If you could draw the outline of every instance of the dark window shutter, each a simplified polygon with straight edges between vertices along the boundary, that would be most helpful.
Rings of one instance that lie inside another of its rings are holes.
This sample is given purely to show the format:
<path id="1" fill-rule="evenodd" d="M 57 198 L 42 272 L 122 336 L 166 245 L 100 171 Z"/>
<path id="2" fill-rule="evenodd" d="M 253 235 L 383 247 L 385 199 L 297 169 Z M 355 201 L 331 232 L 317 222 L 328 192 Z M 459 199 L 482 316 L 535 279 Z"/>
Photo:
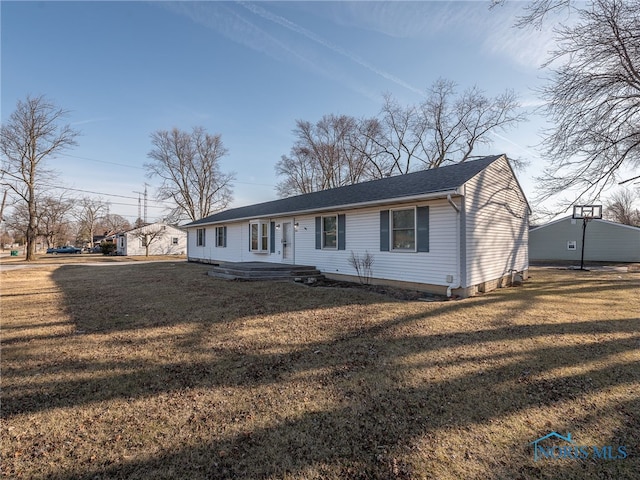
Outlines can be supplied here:
<path id="1" fill-rule="evenodd" d="M 429 209 L 428 205 L 423 207 L 417 207 L 417 252 L 429 252 Z"/>
<path id="2" fill-rule="evenodd" d="M 338 250 L 345 250 L 346 244 L 346 218 L 344 214 L 338 216 L 337 234 L 338 238 L 337 242 Z"/>
<path id="3" fill-rule="evenodd" d="M 223 246 L 226 247 L 227 247 L 227 228 L 225 225 L 223 228 Z"/>
<path id="4" fill-rule="evenodd" d="M 270 222 L 270 253 L 275 253 L 275 222 L 271 221 L 273 222 Z"/>
<path id="5" fill-rule="evenodd" d="M 249 225 L 249 251 L 251 251 L 252 241 L 252 228 L 250 223 Z"/>
<path id="6" fill-rule="evenodd" d="M 315 217 L 315 248 L 317 249 L 321 249 L 322 247 L 322 218 L 320 217 Z"/>
<path id="7" fill-rule="evenodd" d="M 380 251 L 389 251 L 389 210 L 380 211 Z"/>

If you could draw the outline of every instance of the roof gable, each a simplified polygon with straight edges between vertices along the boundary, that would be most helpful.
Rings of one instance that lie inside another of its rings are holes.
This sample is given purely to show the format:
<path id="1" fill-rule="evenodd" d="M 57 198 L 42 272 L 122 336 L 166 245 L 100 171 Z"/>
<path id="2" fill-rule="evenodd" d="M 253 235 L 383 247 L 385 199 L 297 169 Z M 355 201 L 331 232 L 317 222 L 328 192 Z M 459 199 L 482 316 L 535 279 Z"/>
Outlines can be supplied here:
<path id="1" fill-rule="evenodd" d="M 588 222 L 595 222 L 604 224 L 616 227 L 635 230 L 636 231 L 640 231 L 640 227 L 633 226 L 620 223 L 603 219 L 592 219 Z M 530 232 L 538 231 L 559 223 L 573 220 L 573 215 L 568 215 L 570 216 L 565 216 L 542 225 L 540 225 L 530 229 Z M 576 219 L 576 222 L 582 223 L 580 219 Z"/>
<path id="2" fill-rule="evenodd" d="M 185 225 L 185 227 L 243 219 L 257 218 L 335 208 L 367 203 L 391 201 L 405 198 L 451 191 L 461 186 L 495 161 L 505 156 L 495 155 L 476 160 L 438 168 L 330 189 L 227 210 L 212 215 Z"/>
<path id="3" fill-rule="evenodd" d="M 159 227 L 165 227 L 165 229 L 171 229 L 180 232 L 184 233 L 181 226 L 175 226 L 162 222 L 153 222 L 155 223 L 150 223 L 137 227 L 132 228 L 128 230 L 118 233 L 117 236 L 132 234 L 143 233 L 149 230 L 153 230 Z"/>

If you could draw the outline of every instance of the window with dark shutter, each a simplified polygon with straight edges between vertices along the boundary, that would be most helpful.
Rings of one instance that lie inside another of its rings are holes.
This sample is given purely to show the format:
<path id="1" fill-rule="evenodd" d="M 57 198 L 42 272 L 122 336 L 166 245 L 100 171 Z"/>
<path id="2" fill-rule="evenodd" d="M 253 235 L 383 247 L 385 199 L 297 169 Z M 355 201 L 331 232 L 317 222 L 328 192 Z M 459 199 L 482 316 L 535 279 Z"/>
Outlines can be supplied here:
<path id="1" fill-rule="evenodd" d="M 429 252 L 429 206 L 417 207 L 417 252 Z"/>
<path id="2" fill-rule="evenodd" d="M 340 214 L 342 215 L 338 215 L 338 250 L 346 250 L 346 218 L 344 214 Z"/>
<path id="3" fill-rule="evenodd" d="M 389 210 L 380 211 L 380 251 L 389 251 Z"/>
<path id="4" fill-rule="evenodd" d="M 322 217 L 315 217 L 315 249 L 321 249 L 322 247 Z"/>

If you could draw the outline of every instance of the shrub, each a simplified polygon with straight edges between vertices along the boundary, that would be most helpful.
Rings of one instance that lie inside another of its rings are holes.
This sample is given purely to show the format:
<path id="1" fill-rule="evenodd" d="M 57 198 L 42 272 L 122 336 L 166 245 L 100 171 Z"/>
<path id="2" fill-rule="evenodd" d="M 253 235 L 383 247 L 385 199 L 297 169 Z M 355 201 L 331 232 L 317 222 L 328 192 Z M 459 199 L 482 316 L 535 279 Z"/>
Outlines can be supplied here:
<path id="1" fill-rule="evenodd" d="M 101 251 L 103 255 L 112 255 L 116 253 L 116 244 L 112 242 L 101 242 L 100 247 Z"/>
<path id="2" fill-rule="evenodd" d="M 351 255 L 348 261 L 351 266 L 356 270 L 359 281 L 361 284 L 366 285 L 370 284 L 370 281 L 372 277 L 372 268 L 374 261 L 374 256 L 367 251 L 365 253 L 363 257 L 361 257 L 357 254 L 351 251 Z"/>

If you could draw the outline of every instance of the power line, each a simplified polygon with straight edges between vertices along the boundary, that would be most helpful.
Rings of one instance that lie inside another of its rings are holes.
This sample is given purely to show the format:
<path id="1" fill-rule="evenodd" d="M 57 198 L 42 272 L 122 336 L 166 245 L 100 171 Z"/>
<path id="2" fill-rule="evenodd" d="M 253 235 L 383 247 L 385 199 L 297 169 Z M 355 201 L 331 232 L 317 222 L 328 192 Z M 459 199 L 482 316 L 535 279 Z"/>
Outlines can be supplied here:
<path id="1" fill-rule="evenodd" d="M 137 204 L 124 203 L 120 202 L 113 202 L 109 201 L 108 203 L 111 205 L 128 206 L 137 206 Z M 157 205 L 148 205 L 149 208 L 163 209 L 170 208 L 170 207 L 163 206 Z"/>
<path id="2" fill-rule="evenodd" d="M 129 199 L 137 199 L 137 197 L 128 196 L 116 194 L 110 194 L 106 193 L 87 190 L 68 187 L 63 186 L 51 185 L 47 185 L 52 188 L 57 188 L 65 190 L 75 191 L 85 193 L 89 193 L 99 195 Z"/>
<path id="3" fill-rule="evenodd" d="M 68 187 L 56 185 L 51 185 L 43 184 L 51 188 L 56 188 L 60 189 L 80 192 L 84 193 L 88 193 L 110 197 L 114 197 L 121 198 L 137 200 L 139 197 L 128 196 L 116 194 L 112 194 L 101 192 L 87 190 Z M 153 208 L 161 208 L 173 207 L 173 204 L 161 201 L 156 201 L 157 204 L 164 204 L 164 207 L 157 206 Z M 131 204 L 120 204 L 123 205 L 133 205 Z M 112 202 L 110 203 L 117 204 Z"/>
<path id="4" fill-rule="evenodd" d="M 101 160 L 78 156 L 67 154 L 60 154 L 60 156 L 68 157 L 100 163 L 137 169 L 142 170 L 146 169 L 143 167 L 131 165 L 123 164 L 115 162 Z M 237 181 L 233 181 L 232 184 L 238 184 L 258 186 L 276 187 L 275 185 L 269 184 L 258 183 Z"/>
<path id="5" fill-rule="evenodd" d="M 84 157 L 67 154 L 60 154 L 60 156 L 68 157 L 73 158 L 100 163 L 108 164 L 118 166 L 137 169 L 144 170 L 144 167 L 137 166 L 133 165 L 122 164 L 120 163 L 101 160 Z"/>

